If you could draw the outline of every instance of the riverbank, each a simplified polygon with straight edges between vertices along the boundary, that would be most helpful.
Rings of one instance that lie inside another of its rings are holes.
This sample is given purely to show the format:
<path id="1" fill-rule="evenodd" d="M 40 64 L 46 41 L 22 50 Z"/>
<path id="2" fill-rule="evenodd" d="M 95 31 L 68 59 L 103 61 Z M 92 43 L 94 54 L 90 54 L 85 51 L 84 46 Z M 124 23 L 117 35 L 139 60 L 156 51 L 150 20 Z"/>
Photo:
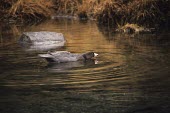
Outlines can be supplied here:
<path id="1" fill-rule="evenodd" d="M 22 22 L 35 22 L 43 20 L 49 18 L 53 15 L 69 15 L 78 17 L 78 18 L 83 20 L 92 19 L 97 21 L 98 23 L 103 25 L 116 27 L 124 25 L 128 23 L 133 24 L 137 24 L 141 26 L 150 27 L 156 27 L 169 26 L 170 16 L 170 5 L 169 7 L 170 2 L 167 0 L 112 0 L 56 0 L 58 1 L 52 0 L 33 0 L 35 1 L 29 0 L 5 0 L 7 1 L 3 1 L 0 3 L 0 7 L 1 9 L 0 14 L 3 15 L 0 19 L 2 21 L 6 20 Z"/>
<path id="2" fill-rule="evenodd" d="M 0 14 L 3 15 L 0 19 L 2 21 L 7 21 L 20 23 L 31 22 L 37 22 L 46 19 L 50 17 L 52 13 L 51 10 L 53 4 L 51 0 L 34 0 L 36 1 L 30 0 L 5 0 L 0 3 L 0 7 L 1 9 Z"/>

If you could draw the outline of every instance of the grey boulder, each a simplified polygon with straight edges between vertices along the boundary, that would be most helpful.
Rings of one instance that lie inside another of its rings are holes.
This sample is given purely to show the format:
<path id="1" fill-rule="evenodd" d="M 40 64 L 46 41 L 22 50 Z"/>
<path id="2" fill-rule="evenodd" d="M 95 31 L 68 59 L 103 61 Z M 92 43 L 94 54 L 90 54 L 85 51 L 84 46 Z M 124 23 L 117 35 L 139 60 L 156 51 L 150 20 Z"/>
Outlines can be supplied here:
<path id="1" fill-rule="evenodd" d="M 65 39 L 62 33 L 51 32 L 45 31 L 41 31 L 39 32 L 25 32 L 20 36 L 19 41 L 19 42 L 22 46 L 23 47 L 27 49 L 25 50 L 48 50 L 58 48 L 64 46 L 65 40 Z"/>

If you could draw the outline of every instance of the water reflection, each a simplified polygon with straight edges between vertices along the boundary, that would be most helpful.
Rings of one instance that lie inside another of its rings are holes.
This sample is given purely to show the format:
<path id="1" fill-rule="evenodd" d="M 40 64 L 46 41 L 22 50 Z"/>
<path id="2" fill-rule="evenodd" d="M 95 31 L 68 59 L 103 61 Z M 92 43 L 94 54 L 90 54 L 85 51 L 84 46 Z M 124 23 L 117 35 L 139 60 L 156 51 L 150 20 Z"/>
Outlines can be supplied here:
<path id="1" fill-rule="evenodd" d="M 96 64 L 99 62 L 96 60 L 90 60 L 86 61 L 80 61 L 72 62 L 58 63 L 50 63 L 45 67 L 49 70 L 47 71 L 54 72 L 60 72 L 61 71 L 62 72 L 68 70 L 70 70 L 74 68 L 86 66 L 91 66 Z"/>
<path id="2" fill-rule="evenodd" d="M 154 34 L 136 35 L 116 34 L 108 30 L 104 30 L 100 28 L 93 22 L 82 23 L 78 21 L 61 19 L 57 20 L 48 21 L 38 25 L 26 26 L 17 26 L 19 36 L 21 32 L 32 31 L 54 31 L 63 33 L 67 41 L 64 47 L 55 49 L 53 50 L 68 51 L 78 53 L 83 53 L 89 51 L 94 51 L 100 55 L 97 59 L 98 63 L 90 62 L 76 62 L 47 65 L 47 63 L 38 58 L 37 55 L 46 52 L 40 51 L 26 51 L 16 43 L 19 37 L 12 35 L 15 39 L 12 38 L 8 39 L 8 34 L 3 35 L 1 43 L 0 54 L 1 63 L 0 64 L 1 69 L 0 84 L 0 113 L 6 113 L 11 112 L 16 113 L 20 112 L 25 113 L 35 113 L 33 112 L 50 113 L 56 112 L 73 113 L 81 112 L 90 113 L 169 113 L 170 104 L 169 91 L 170 87 L 169 70 L 170 63 L 169 59 L 170 55 L 170 47 L 169 34 Z"/>

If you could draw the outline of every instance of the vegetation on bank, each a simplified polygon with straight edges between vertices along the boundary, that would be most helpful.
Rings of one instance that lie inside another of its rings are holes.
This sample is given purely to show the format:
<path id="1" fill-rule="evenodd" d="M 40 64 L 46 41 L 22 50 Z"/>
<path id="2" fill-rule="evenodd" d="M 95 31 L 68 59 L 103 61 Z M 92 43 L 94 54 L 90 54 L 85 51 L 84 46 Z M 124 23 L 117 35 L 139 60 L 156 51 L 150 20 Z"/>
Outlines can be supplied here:
<path id="1" fill-rule="evenodd" d="M 0 4 L 0 14 L 3 15 L 0 19 L 9 19 L 25 21 L 40 20 L 47 18 L 48 18 L 52 15 L 70 15 L 79 17 L 81 19 L 94 19 L 98 21 L 100 23 L 104 25 L 110 25 L 115 26 L 124 25 L 127 23 L 131 23 L 140 25 L 148 27 L 155 27 L 163 25 L 169 25 L 170 17 L 170 1 L 168 0 L 3 0 Z"/>
<path id="2" fill-rule="evenodd" d="M 97 18 L 100 23 L 111 25 L 123 25 L 127 23 L 136 23 L 136 24 L 148 27 L 152 26 L 153 27 L 164 24 L 169 21 L 170 15 L 169 9 L 170 9 L 169 1 L 165 0 L 123 0 L 127 2 L 124 2 L 120 0 L 116 0 L 118 1 L 107 2 L 105 3 L 103 7 L 105 7 L 100 11 L 99 12 Z"/>
<path id="3" fill-rule="evenodd" d="M 53 4 L 51 0 L 5 0 L 1 1 L 0 5 L 1 11 L 0 9 L 0 14 L 4 16 L 0 17 L 1 20 L 13 20 L 21 22 L 39 21 L 49 17 L 51 16 L 51 8 Z"/>

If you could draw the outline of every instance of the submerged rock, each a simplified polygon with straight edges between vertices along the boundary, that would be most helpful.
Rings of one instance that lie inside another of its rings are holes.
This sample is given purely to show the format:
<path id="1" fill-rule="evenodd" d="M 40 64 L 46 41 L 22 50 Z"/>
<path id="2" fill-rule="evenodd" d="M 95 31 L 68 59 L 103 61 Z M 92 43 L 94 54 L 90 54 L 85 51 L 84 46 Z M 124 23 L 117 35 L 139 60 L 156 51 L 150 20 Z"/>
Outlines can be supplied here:
<path id="1" fill-rule="evenodd" d="M 20 36 L 19 40 L 20 46 L 21 44 L 23 48 L 24 46 L 24 48 L 29 51 L 32 50 L 39 50 L 43 51 L 44 50 L 48 50 L 58 48 L 64 46 L 65 41 L 64 37 L 62 33 L 50 32 L 46 31 L 43 31 L 39 32 L 25 32 Z"/>

